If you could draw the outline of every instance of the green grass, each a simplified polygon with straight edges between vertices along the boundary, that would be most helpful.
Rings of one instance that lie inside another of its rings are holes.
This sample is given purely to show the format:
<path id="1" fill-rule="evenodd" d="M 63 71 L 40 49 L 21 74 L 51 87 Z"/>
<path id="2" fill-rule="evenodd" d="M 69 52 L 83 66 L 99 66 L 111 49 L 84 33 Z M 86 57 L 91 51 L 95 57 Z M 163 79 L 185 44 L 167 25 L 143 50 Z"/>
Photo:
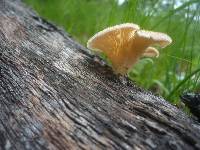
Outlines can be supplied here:
<path id="1" fill-rule="evenodd" d="M 90 36 L 99 31 L 109 26 L 126 22 L 132 22 L 138 24 L 145 29 L 163 32 L 165 32 L 171 36 L 174 42 L 168 47 L 160 51 L 161 55 L 158 59 L 144 59 L 139 62 L 129 74 L 129 77 L 145 88 L 151 90 L 156 93 L 160 94 L 169 100 L 170 102 L 178 104 L 179 102 L 179 95 L 184 91 L 200 91 L 200 14 L 200 0 L 182 0 L 183 2 L 180 6 L 176 6 L 177 1 L 174 0 L 169 3 L 164 5 L 162 4 L 163 0 L 153 0 L 149 1 L 143 0 L 129 0 L 122 5 L 119 6 L 115 0 L 38 0 L 24 0 L 31 6 L 43 17 L 56 23 L 57 25 L 62 26 L 78 41 L 85 45 Z"/>

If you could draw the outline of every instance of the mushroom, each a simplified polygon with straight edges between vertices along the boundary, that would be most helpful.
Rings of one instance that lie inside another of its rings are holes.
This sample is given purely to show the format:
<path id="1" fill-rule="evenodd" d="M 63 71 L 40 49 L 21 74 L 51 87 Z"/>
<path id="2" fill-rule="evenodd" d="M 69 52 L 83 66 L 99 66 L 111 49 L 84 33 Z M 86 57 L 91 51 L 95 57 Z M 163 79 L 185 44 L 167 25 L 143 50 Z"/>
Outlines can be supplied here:
<path id="1" fill-rule="evenodd" d="M 159 51 L 155 48 L 151 46 L 157 45 L 161 46 L 163 48 L 170 44 L 172 40 L 167 34 L 156 32 L 142 30 L 141 31 L 139 26 L 135 24 L 131 23 L 124 23 L 126 24 L 122 24 L 111 27 L 109 27 L 97 33 L 92 37 L 88 40 L 87 45 L 88 48 L 93 50 L 97 52 L 103 52 L 108 58 L 111 61 L 114 72 L 121 74 L 126 74 L 129 69 L 139 60 L 139 58 L 143 56 L 148 57 L 158 57 L 159 55 Z"/>

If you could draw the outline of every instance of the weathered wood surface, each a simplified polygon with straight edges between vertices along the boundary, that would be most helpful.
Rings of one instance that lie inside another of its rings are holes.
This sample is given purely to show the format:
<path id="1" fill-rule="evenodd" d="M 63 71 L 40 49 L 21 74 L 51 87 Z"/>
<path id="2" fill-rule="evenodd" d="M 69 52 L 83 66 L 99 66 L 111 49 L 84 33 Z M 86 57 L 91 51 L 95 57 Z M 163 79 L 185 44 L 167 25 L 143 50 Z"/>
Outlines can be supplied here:
<path id="1" fill-rule="evenodd" d="M 39 17 L 18 0 L 0 0 L 0 112 L 0 149 L 16 149 L 20 150 L 27 149 L 112 149 L 187 149 L 200 149 L 200 125 L 190 118 L 180 110 L 170 104 L 163 99 L 139 88 L 124 77 L 119 77 L 113 74 L 112 70 L 90 54 L 87 49 L 75 42 L 63 31 Z"/>

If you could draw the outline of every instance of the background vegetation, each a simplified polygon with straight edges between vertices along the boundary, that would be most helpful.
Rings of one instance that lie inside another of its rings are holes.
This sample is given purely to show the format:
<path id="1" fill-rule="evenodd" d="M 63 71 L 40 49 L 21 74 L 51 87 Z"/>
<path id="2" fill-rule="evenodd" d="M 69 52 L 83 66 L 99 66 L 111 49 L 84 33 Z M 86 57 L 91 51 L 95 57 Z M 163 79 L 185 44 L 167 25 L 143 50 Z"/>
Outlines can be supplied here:
<path id="1" fill-rule="evenodd" d="M 145 88 L 162 95 L 168 100 L 179 105 L 179 95 L 185 91 L 192 91 L 196 92 L 200 91 L 200 0 L 121 0 L 46 0 L 23 0 L 32 6 L 41 16 L 65 28 L 73 37 L 84 45 L 86 45 L 86 41 L 95 33 L 109 26 L 126 22 L 132 22 L 138 24 L 143 28 L 150 30 L 158 31 L 167 33 L 173 38 L 173 44 L 165 49 L 161 50 L 159 59 L 142 59 L 129 74 L 129 77 Z"/>

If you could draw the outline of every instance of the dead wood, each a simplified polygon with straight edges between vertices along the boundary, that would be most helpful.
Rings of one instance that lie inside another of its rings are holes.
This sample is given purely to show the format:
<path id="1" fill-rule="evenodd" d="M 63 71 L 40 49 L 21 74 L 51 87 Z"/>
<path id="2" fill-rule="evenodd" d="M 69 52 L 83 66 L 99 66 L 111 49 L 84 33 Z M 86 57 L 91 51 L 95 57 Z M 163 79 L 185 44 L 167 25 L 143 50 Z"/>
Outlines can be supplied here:
<path id="1" fill-rule="evenodd" d="M 155 96 L 149 92 L 139 88 L 125 77 L 120 77 L 113 74 L 112 70 L 99 59 L 90 54 L 87 49 L 82 46 L 69 37 L 63 30 L 40 18 L 31 10 L 18 0 L 0 0 L 0 112 L 0 149 L 16 149 L 20 150 L 27 149 L 112 149 L 188 149 L 200 149 L 200 126 L 194 120 L 162 98 Z"/>

